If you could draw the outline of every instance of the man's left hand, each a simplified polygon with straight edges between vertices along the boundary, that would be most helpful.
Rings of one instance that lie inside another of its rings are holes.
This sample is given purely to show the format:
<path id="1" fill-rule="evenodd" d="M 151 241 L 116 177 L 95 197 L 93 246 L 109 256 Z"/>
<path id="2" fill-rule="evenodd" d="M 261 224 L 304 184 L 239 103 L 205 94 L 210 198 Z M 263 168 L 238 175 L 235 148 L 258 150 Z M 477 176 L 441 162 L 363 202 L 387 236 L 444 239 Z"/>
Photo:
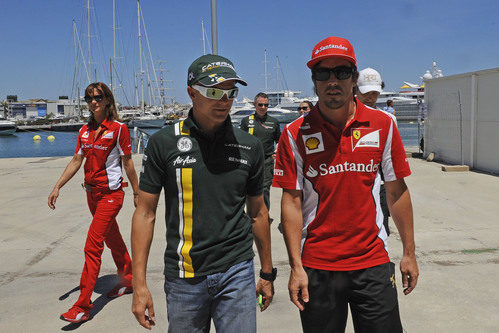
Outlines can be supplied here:
<path id="1" fill-rule="evenodd" d="M 274 289 L 273 282 L 265 280 L 260 278 L 257 283 L 256 290 L 256 297 L 257 295 L 257 298 L 260 293 L 265 299 L 263 307 L 262 306 L 261 311 L 264 311 L 269 306 L 272 301 L 274 293 Z"/>
<path id="2" fill-rule="evenodd" d="M 409 256 L 404 255 L 400 263 L 400 269 L 402 277 L 403 289 L 404 294 L 407 295 L 412 292 L 412 291 L 416 286 L 418 280 L 419 272 L 417 263 L 415 255 Z"/>

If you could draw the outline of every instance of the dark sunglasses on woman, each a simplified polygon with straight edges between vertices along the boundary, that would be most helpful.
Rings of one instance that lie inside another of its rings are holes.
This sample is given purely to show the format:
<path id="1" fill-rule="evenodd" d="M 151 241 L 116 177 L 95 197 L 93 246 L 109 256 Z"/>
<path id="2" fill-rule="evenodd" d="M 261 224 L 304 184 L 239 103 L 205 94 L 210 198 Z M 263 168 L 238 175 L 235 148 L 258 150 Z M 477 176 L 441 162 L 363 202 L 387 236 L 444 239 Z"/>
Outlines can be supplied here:
<path id="1" fill-rule="evenodd" d="M 91 103 L 94 99 L 97 103 L 98 102 L 102 101 L 104 97 L 102 96 L 104 95 L 95 95 L 93 96 L 85 96 L 85 98 L 84 99 L 87 104 Z"/>

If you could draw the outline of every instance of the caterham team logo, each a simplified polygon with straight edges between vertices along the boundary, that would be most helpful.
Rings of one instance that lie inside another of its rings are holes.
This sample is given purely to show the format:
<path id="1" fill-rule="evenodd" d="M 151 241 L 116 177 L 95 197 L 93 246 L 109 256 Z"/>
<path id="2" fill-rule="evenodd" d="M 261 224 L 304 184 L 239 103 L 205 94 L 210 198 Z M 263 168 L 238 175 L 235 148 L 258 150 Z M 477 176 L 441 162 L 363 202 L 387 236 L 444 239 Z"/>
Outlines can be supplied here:
<path id="1" fill-rule="evenodd" d="M 181 137 L 177 142 L 177 147 L 179 151 L 184 152 L 190 151 L 192 148 L 192 140 L 187 137 Z"/>
<path id="2" fill-rule="evenodd" d="M 310 154 L 324 151 L 324 144 L 322 138 L 322 134 L 320 132 L 308 135 L 303 135 L 302 138 L 304 142 L 306 153 L 306 154 Z"/>

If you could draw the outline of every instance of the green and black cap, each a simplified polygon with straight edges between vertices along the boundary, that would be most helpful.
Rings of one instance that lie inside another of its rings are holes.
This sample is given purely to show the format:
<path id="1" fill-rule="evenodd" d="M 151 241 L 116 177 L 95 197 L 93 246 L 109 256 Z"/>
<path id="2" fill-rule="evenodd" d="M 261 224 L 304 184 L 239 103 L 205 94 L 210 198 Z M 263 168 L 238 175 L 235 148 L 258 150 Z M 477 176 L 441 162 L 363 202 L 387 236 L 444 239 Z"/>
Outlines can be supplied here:
<path id="1" fill-rule="evenodd" d="M 187 83 L 189 87 L 197 83 L 207 87 L 210 87 L 228 80 L 233 80 L 247 87 L 247 83 L 237 75 L 233 63 L 227 58 L 217 55 L 207 54 L 196 59 L 190 66 L 188 70 L 188 76 Z"/>

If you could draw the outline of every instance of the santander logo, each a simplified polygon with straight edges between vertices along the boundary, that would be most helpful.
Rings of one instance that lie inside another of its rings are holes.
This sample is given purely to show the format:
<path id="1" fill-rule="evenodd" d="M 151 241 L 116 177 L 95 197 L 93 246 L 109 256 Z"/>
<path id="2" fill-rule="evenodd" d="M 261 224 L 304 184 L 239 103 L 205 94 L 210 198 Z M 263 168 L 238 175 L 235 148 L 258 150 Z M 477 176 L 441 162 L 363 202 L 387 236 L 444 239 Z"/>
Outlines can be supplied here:
<path id="1" fill-rule="evenodd" d="M 317 170 L 315 170 L 310 164 L 308 171 L 306 173 L 307 176 L 311 178 L 313 178 L 317 176 L 319 174 Z"/>
<path id="2" fill-rule="evenodd" d="M 354 163 L 346 162 L 328 166 L 326 163 L 320 164 L 318 171 L 310 165 L 306 174 L 309 178 L 313 178 L 319 175 L 324 176 L 330 174 L 330 175 L 339 173 L 350 172 L 375 173 L 379 170 L 379 163 L 376 163 L 371 159 L 369 163 Z"/>
<path id="3" fill-rule="evenodd" d="M 316 55 L 321 52 L 328 49 L 341 49 L 345 51 L 348 51 L 348 48 L 342 45 L 328 44 L 329 45 L 322 46 L 315 51 L 315 55 Z"/>

